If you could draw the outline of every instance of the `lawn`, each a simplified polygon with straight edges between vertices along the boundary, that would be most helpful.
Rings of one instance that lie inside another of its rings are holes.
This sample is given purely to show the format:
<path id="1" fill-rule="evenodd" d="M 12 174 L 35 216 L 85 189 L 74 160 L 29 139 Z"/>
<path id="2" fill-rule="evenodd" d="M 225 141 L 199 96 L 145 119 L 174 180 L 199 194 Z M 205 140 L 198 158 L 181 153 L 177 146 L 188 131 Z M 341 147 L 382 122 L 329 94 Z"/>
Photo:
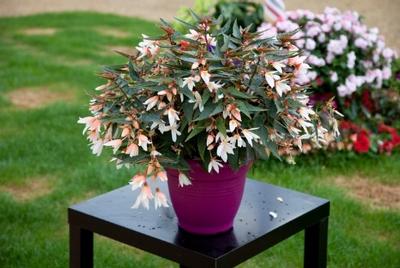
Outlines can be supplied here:
<path id="1" fill-rule="evenodd" d="M 155 23 L 142 20 L 111 15 L 88 13 L 64 13 L 0 19 L 0 228 L 0 267 L 66 267 L 68 263 L 68 245 L 67 206 L 124 185 L 135 171 L 131 170 L 116 170 L 107 153 L 101 157 L 91 155 L 80 125 L 76 124 L 78 117 L 88 114 L 87 107 L 90 91 L 102 81 L 94 75 L 103 64 L 121 63 L 124 59 L 112 52 L 113 48 L 133 47 L 138 42 L 141 33 L 156 34 L 157 28 Z M 250 173 L 253 178 L 330 199 L 332 203 L 329 236 L 329 267 L 400 267 L 400 219 L 399 200 L 392 200 L 389 193 L 400 190 L 400 154 L 389 156 L 355 155 L 341 153 L 334 155 L 313 155 L 297 159 L 298 164 L 293 166 L 274 160 L 257 164 Z M 95 262 L 97 267 L 176 267 L 176 264 L 146 253 L 96 236 L 95 241 Z M 299 234 L 246 262 L 239 267 L 302 267 L 303 242 L 303 234 Z M 26 102 L 32 94 L 38 103 Z M 132 203 L 136 197 L 132 193 Z"/>

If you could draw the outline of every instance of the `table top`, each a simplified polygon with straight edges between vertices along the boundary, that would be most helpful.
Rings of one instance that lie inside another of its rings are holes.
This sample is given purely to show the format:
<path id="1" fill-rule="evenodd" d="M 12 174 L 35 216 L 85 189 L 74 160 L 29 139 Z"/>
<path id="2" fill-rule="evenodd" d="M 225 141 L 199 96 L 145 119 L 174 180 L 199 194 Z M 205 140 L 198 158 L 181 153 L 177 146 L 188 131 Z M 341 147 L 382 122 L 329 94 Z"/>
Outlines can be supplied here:
<path id="1" fill-rule="evenodd" d="M 249 258 L 270 247 L 326 217 L 329 216 L 329 201 L 324 199 L 265 183 L 247 179 L 243 199 L 234 223 L 233 229 L 225 233 L 211 236 L 200 236 L 189 234 L 178 228 L 175 214 L 172 208 L 155 209 L 130 209 L 138 193 L 132 192 L 129 185 L 107 193 L 73 206 L 69 208 L 69 223 L 128 244 L 191 267 L 204 267 L 208 266 L 231 267 Z M 164 193 L 168 194 L 167 185 L 163 183 L 158 185 Z M 275 213 L 277 217 L 270 216 Z"/>

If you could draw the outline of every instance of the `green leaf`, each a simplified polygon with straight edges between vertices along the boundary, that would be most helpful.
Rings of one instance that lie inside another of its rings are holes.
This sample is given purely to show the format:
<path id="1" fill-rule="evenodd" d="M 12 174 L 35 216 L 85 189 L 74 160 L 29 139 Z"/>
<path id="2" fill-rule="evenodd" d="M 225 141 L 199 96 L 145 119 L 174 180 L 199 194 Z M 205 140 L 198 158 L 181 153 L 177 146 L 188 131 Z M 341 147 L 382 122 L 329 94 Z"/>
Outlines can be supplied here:
<path id="1" fill-rule="evenodd" d="M 206 128 L 205 124 L 199 124 L 193 128 L 186 139 L 185 142 L 189 141 L 190 139 L 194 137 L 201 132 Z"/>
<path id="2" fill-rule="evenodd" d="M 199 155 L 203 162 L 205 162 L 205 158 L 206 144 L 206 138 L 205 132 L 204 135 L 198 135 L 197 138 L 197 145 L 199 153 Z"/>
<path id="3" fill-rule="evenodd" d="M 233 36 L 239 39 L 241 39 L 241 35 L 239 27 L 236 19 L 235 19 L 233 27 Z"/>
<path id="4" fill-rule="evenodd" d="M 208 103 L 204 108 L 203 112 L 200 113 L 199 117 L 194 120 L 195 121 L 203 120 L 208 118 L 223 111 L 223 107 L 221 103 Z"/>
<path id="5" fill-rule="evenodd" d="M 231 87 L 225 90 L 224 91 L 235 97 L 246 99 L 250 99 L 255 98 L 255 97 L 246 93 L 240 91 L 233 87 Z"/>
<path id="6" fill-rule="evenodd" d="M 187 120 L 189 123 L 192 119 L 193 115 L 193 110 L 194 104 L 188 102 L 184 102 L 183 104 L 183 108 L 184 116 Z"/>
<path id="7" fill-rule="evenodd" d="M 216 122 L 216 125 L 219 132 L 221 132 L 226 138 L 227 133 L 226 132 L 225 120 L 221 117 L 219 117 Z"/>

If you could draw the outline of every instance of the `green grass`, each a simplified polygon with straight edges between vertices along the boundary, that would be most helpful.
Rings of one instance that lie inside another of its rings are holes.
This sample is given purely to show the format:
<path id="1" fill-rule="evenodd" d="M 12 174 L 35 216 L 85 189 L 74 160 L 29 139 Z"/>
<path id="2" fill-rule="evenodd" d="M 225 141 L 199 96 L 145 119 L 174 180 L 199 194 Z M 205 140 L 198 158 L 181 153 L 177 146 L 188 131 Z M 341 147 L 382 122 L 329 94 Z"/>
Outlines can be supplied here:
<path id="1" fill-rule="evenodd" d="M 50 193 L 26 202 L 20 202 L 9 193 L 0 190 L 0 267 L 66 267 L 68 262 L 68 234 L 66 214 L 68 206 L 79 201 L 124 185 L 134 171 L 118 170 L 108 161 L 110 154 L 99 157 L 92 156 L 81 132 L 83 127 L 75 123 L 79 117 L 87 114 L 88 93 L 101 82 L 95 75 L 101 65 L 122 62 L 122 57 L 105 53 L 113 46 L 131 46 L 137 44 L 141 33 L 156 34 L 158 30 L 154 23 L 132 18 L 90 13 L 63 13 L 0 19 L 0 188 L 12 185 L 23 185 L 44 176 L 51 187 Z M 257 164 L 249 175 L 257 179 L 327 198 L 332 201 L 329 237 L 329 267 L 400 267 L 400 211 L 392 209 L 376 209 L 351 197 L 347 191 L 334 184 L 334 177 L 341 176 L 349 178 L 356 176 L 368 177 L 371 181 L 399 186 L 400 155 L 386 156 L 359 156 L 339 154 L 333 156 L 315 155 L 301 158 L 294 167 L 275 160 Z M 174 263 L 129 247 L 96 236 L 95 243 L 95 261 L 97 267 L 177 267 Z M 243 267 L 301 267 L 303 247 L 301 233 L 240 265 Z M 75 97 L 73 101 L 59 102 L 40 108 L 27 110 L 14 107 L 7 98 L 7 93 L 15 89 L 28 87 L 47 87 L 51 90 L 64 92 L 69 90 Z M 102 35 L 97 29 L 102 27 L 113 28 L 129 33 L 128 37 L 113 37 Z M 54 35 L 26 35 L 23 31 L 30 28 L 53 28 L 57 30 Z"/>

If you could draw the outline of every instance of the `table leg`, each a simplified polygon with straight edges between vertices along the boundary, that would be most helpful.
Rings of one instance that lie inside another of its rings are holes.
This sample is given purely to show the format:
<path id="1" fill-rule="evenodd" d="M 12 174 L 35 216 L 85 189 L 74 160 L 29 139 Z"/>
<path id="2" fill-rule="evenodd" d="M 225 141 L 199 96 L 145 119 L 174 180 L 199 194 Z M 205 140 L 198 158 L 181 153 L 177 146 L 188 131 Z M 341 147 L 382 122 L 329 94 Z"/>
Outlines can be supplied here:
<path id="1" fill-rule="evenodd" d="M 71 225 L 69 226 L 70 234 L 70 268 L 93 268 L 93 233 L 87 230 L 83 229 L 78 226 Z"/>
<path id="2" fill-rule="evenodd" d="M 304 259 L 304 268 L 325 268 L 327 265 L 327 251 L 328 229 L 328 217 L 320 221 L 320 222 L 305 229 Z"/>

